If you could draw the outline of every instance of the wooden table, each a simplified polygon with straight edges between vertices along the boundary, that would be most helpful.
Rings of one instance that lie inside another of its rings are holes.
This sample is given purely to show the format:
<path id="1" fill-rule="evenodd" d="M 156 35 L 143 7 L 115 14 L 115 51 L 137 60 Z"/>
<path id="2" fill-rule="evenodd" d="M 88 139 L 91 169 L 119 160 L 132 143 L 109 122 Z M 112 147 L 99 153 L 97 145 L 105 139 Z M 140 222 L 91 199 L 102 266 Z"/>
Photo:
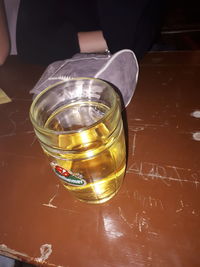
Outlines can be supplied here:
<path id="1" fill-rule="evenodd" d="M 51 266 L 78 267 L 106 267 L 151 266 L 155 267 L 176 266 L 200 266 L 200 99 L 200 52 L 148 53 L 140 64 L 140 74 L 137 88 L 131 103 L 127 108 L 128 128 L 128 143 L 129 151 L 126 176 L 122 187 L 117 195 L 108 202 L 100 205 L 94 205 L 82 203 L 75 199 L 65 190 L 51 170 L 34 134 L 32 126 L 29 120 L 29 109 L 31 102 L 29 91 L 39 78 L 43 71 L 43 67 L 23 63 L 16 57 L 10 57 L 7 63 L 0 70 L 0 86 L 12 99 L 11 103 L 0 105 L 0 244 L 0 254 L 5 255 L 38 265 Z"/>

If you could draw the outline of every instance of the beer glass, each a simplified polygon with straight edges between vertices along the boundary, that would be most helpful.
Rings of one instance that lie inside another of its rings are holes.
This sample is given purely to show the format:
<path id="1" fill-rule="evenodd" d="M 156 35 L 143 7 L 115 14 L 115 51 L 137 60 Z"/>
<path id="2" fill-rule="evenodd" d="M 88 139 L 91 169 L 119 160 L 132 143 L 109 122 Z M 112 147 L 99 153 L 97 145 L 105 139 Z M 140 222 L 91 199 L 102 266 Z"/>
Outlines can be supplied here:
<path id="1" fill-rule="evenodd" d="M 119 94 L 113 89 L 111 85 L 99 79 L 89 78 L 74 78 L 59 82 L 47 88 L 38 95 L 34 99 L 30 109 L 30 118 L 34 128 L 37 137 L 44 152 L 47 156 L 54 172 L 67 190 L 80 200 L 90 203 L 102 203 L 113 197 L 118 191 L 122 183 L 125 171 L 126 161 L 126 154 L 123 124 L 121 116 L 121 108 Z"/>

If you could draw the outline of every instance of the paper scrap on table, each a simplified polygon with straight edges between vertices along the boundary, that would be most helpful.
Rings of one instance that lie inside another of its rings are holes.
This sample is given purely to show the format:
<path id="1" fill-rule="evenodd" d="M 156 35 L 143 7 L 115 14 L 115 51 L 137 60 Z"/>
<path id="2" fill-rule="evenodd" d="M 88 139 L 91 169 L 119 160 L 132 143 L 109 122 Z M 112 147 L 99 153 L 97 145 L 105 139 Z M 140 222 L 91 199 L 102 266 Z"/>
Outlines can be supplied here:
<path id="1" fill-rule="evenodd" d="M 0 104 L 8 103 L 12 101 L 0 87 Z"/>

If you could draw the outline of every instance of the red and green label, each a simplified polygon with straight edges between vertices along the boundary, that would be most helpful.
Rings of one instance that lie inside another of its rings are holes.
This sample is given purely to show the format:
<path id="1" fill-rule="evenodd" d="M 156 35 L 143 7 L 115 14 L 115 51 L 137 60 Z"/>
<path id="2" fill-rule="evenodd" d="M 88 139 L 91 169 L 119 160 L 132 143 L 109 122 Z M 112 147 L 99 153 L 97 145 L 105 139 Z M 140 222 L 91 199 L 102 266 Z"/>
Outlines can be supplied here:
<path id="1" fill-rule="evenodd" d="M 55 164 L 51 164 L 53 168 L 53 169 L 57 176 L 62 179 L 62 180 L 70 185 L 77 186 L 82 186 L 86 185 L 86 181 L 81 177 L 83 176 L 79 174 L 75 174 L 68 170 L 64 169 L 64 168 L 59 166 Z"/>

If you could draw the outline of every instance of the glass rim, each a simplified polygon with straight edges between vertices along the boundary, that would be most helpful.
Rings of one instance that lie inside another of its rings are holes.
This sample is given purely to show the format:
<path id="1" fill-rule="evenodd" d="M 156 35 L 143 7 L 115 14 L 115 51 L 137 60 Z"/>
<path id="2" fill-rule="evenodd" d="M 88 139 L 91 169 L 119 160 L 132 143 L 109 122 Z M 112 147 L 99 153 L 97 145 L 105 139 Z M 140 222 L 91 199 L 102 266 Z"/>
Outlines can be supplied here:
<path id="1" fill-rule="evenodd" d="M 60 81 L 53 84 L 47 87 L 43 90 L 36 96 L 31 104 L 29 111 L 29 116 L 32 123 L 35 129 L 41 132 L 49 134 L 50 133 L 56 135 L 67 135 L 72 134 L 79 133 L 86 130 L 91 129 L 89 128 L 93 127 L 102 121 L 111 114 L 116 107 L 117 99 L 117 94 L 112 86 L 107 82 L 103 80 L 97 78 L 83 77 L 77 77 L 73 78 L 69 78 L 66 80 Z M 114 97 L 113 101 L 113 105 L 111 107 L 100 119 L 93 123 L 87 126 L 82 127 L 79 129 L 73 130 L 57 131 L 46 128 L 43 127 L 38 125 L 36 121 L 32 115 L 33 111 L 38 100 L 42 95 L 51 90 L 58 85 L 72 81 L 74 80 L 95 80 L 103 84 L 112 89 Z"/>

